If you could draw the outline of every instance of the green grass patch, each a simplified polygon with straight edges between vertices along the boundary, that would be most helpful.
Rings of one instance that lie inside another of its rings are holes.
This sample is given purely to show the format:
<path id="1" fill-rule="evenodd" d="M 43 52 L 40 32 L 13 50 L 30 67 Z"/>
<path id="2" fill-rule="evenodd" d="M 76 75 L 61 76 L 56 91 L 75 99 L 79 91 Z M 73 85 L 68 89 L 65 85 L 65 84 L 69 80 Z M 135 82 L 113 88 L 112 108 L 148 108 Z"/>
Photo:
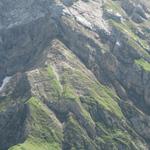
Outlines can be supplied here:
<path id="1" fill-rule="evenodd" d="M 104 10 L 107 10 L 105 11 L 110 10 L 111 10 L 115 13 L 121 13 L 119 14 L 124 15 L 125 14 L 123 10 L 118 2 L 115 2 L 111 0 L 107 0 L 104 5 Z"/>
<path id="2" fill-rule="evenodd" d="M 19 144 L 10 148 L 9 150 L 61 150 L 60 145 L 57 143 L 48 143 L 43 141 L 39 139 L 35 139 L 31 137 L 32 138 L 28 138 L 23 144 Z"/>
<path id="3" fill-rule="evenodd" d="M 78 70 L 77 72 L 76 70 L 76 77 L 73 78 L 79 78 L 75 80 L 79 80 L 79 83 L 82 83 L 84 87 L 86 92 L 85 96 L 90 98 L 87 98 L 90 103 L 97 101 L 103 108 L 112 113 L 113 113 L 120 118 L 124 117 L 123 116 L 122 112 L 118 104 L 119 100 L 119 99 L 115 93 L 109 88 L 100 84 L 97 80 L 94 80 Z"/>
<path id="4" fill-rule="evenodd" d="M 143 70 L 150 72 L 150 63 L 143 59 L 137 59 L 139 60 L 135 60 L 135 63 L 140 66 Z"/>
<path id="5" fill-rule="evenodd" d="M 75 100 L 79 99 L 78 98 L 72 86 L 68 84 L 64 84 L 63 86 L 63 90 L 62 97 L 64 99 Z"/>
<path id="6" fill-rule="evenodd" d="M 106 127 L 103 123 L 97 122 L 96 123 L 96 128 L 98 135 L 97 139 L 96 137 L 96 142 L 97 144 L 103 146 L 101 145 L 106 145 L 111 143 L 112 149 L 117 149 L 122 145 L 124 145 L 125 149 L 133 149 L 135 150 L 136 148 L 135 143 L 137 142 L 135 138 L 134 140 L 133 138 L 127 131 L 115 128 L 114 129 Z"/>
<path id="7" fill-rule="evenodd" d="M 59 99 L 61 95 L 62 91 L 61 85 L 57 78 L 53 69 L 51 66 L 48 66 L 47 70 L 49 79 L 50 79 L 51 89 L 52 87 L 52 92 L 51 92 L 53 97 L 58 98 Z"/>
<path id="8" fill-rule="evenodd" d="M 110 133 L 108 135 L 104 135 L 101 137 L 104 141 L 106 143 L 110 143 L 108 142 L 114 143 L 112 144 L 117 146 L 115 147 L 119 147 L 117 145 L 121 144 L 125 146 L 127 150 L 128 149 L 131 149 L 129 148 L 133 146 L 131 146 L 132 144 L 131 140 L 132 142 L 133 140 L 129 134 L 128 132 L 119 130 L 115 130 L 115 131 L 108 132 Z"/>
<path id="9" fill-rule="evenodd" d="M 24 143 L 19 144 L 9 149 L 10 150 L 61 150 L 61 143 L 63 136 L 61 129 L 58 124 L 59 124 L 58 120 L 57 120 L 52 112 L 39 100 L 34 97 L 32 97 L 32 98 L 28 100 L 26 104 L 29 105 L 30 112 L 30 116 L 27 122 L 27 126 L 29 130 L 29 134 L 27 138 Z"/>

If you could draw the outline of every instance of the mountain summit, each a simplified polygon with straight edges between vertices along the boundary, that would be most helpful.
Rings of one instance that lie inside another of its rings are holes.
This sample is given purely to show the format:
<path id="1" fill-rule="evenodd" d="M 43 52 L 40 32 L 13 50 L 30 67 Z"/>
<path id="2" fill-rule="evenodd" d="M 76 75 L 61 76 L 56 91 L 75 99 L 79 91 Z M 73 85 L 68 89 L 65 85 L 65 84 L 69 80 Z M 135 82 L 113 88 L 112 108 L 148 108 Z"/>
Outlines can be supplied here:
<path id="1" fill-rule="evenodd" d="M 0 150 L 150 150 L 150 4 L 149 0 L 0 0 Z"/>

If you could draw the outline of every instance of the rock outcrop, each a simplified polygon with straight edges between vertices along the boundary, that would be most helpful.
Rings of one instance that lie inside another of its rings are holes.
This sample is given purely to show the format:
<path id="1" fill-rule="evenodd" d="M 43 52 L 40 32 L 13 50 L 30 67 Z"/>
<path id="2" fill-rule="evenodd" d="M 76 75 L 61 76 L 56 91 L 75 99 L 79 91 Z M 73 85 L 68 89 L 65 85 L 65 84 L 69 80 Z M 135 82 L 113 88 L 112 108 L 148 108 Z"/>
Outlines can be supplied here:
<path id="1" fill-rule="evenodd" d="M 0 84 L 3 88 L 0 91 L 0 150 L 54 150 L 122 150 L 148 150 L 150 147 L 150 113 L 149 109 L 150 105 L 150 32 L 149 28 L 150 22 L 150 2 L 143 0 L 63 0 L 0 0 Z M 4 86 L 3 82 L 6 76 L 12 76 Z"/>

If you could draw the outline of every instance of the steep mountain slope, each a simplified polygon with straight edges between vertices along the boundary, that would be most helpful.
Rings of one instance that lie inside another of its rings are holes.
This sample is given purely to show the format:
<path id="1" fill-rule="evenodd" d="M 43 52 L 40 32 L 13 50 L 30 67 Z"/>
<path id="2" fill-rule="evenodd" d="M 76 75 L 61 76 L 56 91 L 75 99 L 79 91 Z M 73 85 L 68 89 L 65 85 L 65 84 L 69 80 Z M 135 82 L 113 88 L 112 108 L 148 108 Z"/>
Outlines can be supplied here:
<path id="1" fill-rule="evenodd" d="M 62 0 L 0 0 L 0 81 L 1 85 L 0 90 L 0 150 L 104 150 L 149 150 L 150 146 L 150 56 L 150 2 L 142 0 L 93 0 Z"/>

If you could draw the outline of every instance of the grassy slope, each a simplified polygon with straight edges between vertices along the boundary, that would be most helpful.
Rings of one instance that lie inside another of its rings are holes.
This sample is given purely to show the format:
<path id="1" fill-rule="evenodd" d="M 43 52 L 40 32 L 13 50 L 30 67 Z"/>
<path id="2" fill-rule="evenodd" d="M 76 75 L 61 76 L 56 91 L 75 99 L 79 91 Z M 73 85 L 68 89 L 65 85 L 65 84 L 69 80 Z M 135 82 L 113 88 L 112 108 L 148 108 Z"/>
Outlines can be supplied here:
<path id="1" fill-rule="evenodd" d="M 150 72 L 150 63 L 146 61 L 143 59 L 137 59 L 139 60 L 135 60 L 135 63 L 140 66 L 143 70 Z"/>
<path id="2" fill-rule="evenodd" d="M 125 149 L 130 150 L 138 149 L 137 144 L 135 140 L 127 131 L 121 130 L 117 128 L 109 128 L 101 121 L 96 122 L 91 114 L 90 109 L 91 106 L 101 106 L 98 108 L 106 111 L 114 116 L 119 120 L 124 119 L 124 116 L 119 105 L 119 99 L 114 91 L 108 87 L 101 84 L 96 79 L 86 67 L 77 59 L 75 55 L 70 52 L 62 45 L 58 45 L 56 52 L 60 47 L 60 51 L 58 54 L 65 56 L 65 61 L 61 60 L 58 61 L 59 65 L 57 64 L 63 71 L 62 73 L 56 71 L 56 67 L 50 64 L 49 63 L 48 67 L 39 69 L 43 76 L 49 79 L 50 91 L 44 91 L 45 93 L 48 92 L 51 99 L 55 101 L 64 100 L 66 104 L 68 101 L 72 103 L 75 102 L 79 105 L 80 109 L 80 113 L 86 123 L 91 125 L 91 126 L 95 125 L 96 130 L 98 134 L 94 140 L 90 138 L 86 131 L 86 129 L 82 126 L 74 115 L 74 114 L 70 116 L 65 123 L 64 129 L 64 133 L 62 133 L 61 125 L 52 111 L 48 109 L 46 105 L 44 105 L 42 101 L 34 97 L 28 100 L 26 104 L 30 107 L 30 116 L 27 121 L 27 128 L 29 129 L 29 133 L 27 138 L 24 142 L 10 148 L 9 150 L 62 150 L 62 141 L 66 142 L 66 146 L 70 147 L 71 150 L 78 150 L 83 149 L 90 150 L 94 150 L 98 147 L 102 146 L 106 150 L 105 145 L 111 145 L 111 149 L 117 150 L 119 144 L 124 145 Z M 110 24 L 129 38 L 128 43 L 131 47 L 141 51 L 146 56 L 150 57 L 145 50 L 149 48 L 148 42 L 143 40 L 136 35 L 134 31 L 135 25 L 132 21 L 116 22 L 110 19 Z M 114 13 L 118 13 L 125 16 L 125 12 L 121 8 L 118 3 L 110 0 L 109 0 L 104 9 L 112 9 Z M 150 71 L 150 64 L 143 59 L 139 59 L 134 62 L 141 67 L 146 71 Z M 10 104 L 10 98 L 7 98 L 0 102 L 0 111 L 4 111 Z"/>
<path id="3" fill-rule="evenodd" d="M 29 128 L 31 129 L 28 137 L 24 143 L 15 146 L 9 149 L 10 150 L 61 150 L 61 143 L 64 138 L 66 142 L 70 143 L 72 150 L 77 149 L 84 149 L 83 143 L 86 144 L 94 149 L 97 145 L 104 145 L 108 143 L 112 144 L 113 149 L 117 149 L 117 144 L 121 143 L 126 146 L 126 150 L 131 148 L 136 149 L 134 141 L 128 132 L 125 132 L 121 130 L 106 128 L 104 123 L 98 122 L 94 122 L 92 117 L 89 111 L 89 106 L 96 105 L 100 105 L 100 109 L 101 108 L 116 116 L 120 120 L 124 117 L 122 113 L 121 109 L 118 104 L 119 103 L 119 99 L 113 90 L 99 83 L 80 62 L 75 56 L 64 47 L 60 44 L 61 48 L 59 53 L 65 57 L 65 62 L 59 60 L 60 66 L 64 71 L 60 74 L 55 70 L 54 66 L 50 65 L 46 68 L 42 68 L 41 71 L 45 76 L 49 78 L 49 83 L 51 86 L 50 96 L 56 101 L 63 99 L 67 104 L 68 100 L 74 102 L 76 102 L 80 105 L 81 114 L 89 124 L 96 124 L 96 128 L 101 131 L 102 134 L 96 138 L 94 142 L 90 139 L 85 130 L 74 117 L 71 117 L 67 120 L 64 132 L 64 137 L 61 130 L 54 125 L 58 124 L 57 119 L 53 116 L 51 111 L 41 102 L 37 98 L 32 98 L 26 103 L 30 106 L 31 114 L 31 119 L 28 123 Z M 121 23 L 111 20 L 110 23 L 113 26 L 129 37 L 128 44 L 132 47 L 143 52 L 145 56 L 149 54 L 145 51 L 149 46 L 147 42 L 139 38 L 134 32 L 134 25 L 132 22 L 128 21 Z M 105 9 L 112 9 L 115 13 L 119 12 L 123 16 L 125 12 L 117 5 L 111 1 L 112 5 L 106 5 Z M 141 66 L 144 70 L 149 71 L 150 68 L 149 63 L 142 60 L 136 60 L 135 63 Z M 53 122 L 53 124 L 49 124 L 49 120 Z M 83 105 L 84 102 L 88 105 Z M 59 50 L 59 43 L 57 48 Z M 81 103 L 81 97 L 83 98 Z M 58 78 L 58 74 L 59 76 L 59 81 Z"/>
<path id="4" fill-rule="evenodd" d="M 28 137 L 24 143 L 15 146 L 10 148 L 9 150 L 45 150 L 60 150 L 63 139 L 67 142 L 71 144 L 72 149 L 78 149 L 80 146 L 83 150 L 86 146 L 95 149 L 97 145 L 105 145 L 111 142 L 114 146 L 115 149 L 119 143 L 123 144 L 127 147 L 131 147 L 132 143 L 129 141 L 132 139 L 128 132 L 124 133 L 124 131 L 113 129 L 106 128 L 104 123 L 101 127 L 101 122 L 94 122 L 93 118 L 92 118 L 88 107 L 93 105 L 100 105 L 100 108 L 116 116 L 120 120 L 124 118 L 124 117 L 118 104 L 119 100 L 115 92 L 106 86 L 101 85 L 96 79 L 77 59 L 71 52 L 67 52 L 66 62 L 73 61 L 76 65 L 73 68 L 73 64 L 59 63 L 64 71 L 60 75 L 52 65 L 48 65 L 48 67 L 40 69 L 43 79 L 49 77 L 49 84 L 52 90 L 44 92 L 49 92 L 54 101 L 65 100 L 65 103 L 72 102 L 77 102 L 80 107 L 80 112 L 83 117 L 87 123 L 91 125 L 96 124 L 97 130 L 103 130 L 105 133 L 99 136 L 93 142 L 87 134 L 85 130 L 78 121 L 74 117 L 69 119 L 66 123 L 66 126 L 64 132 L 64 138 L 58 121 L 55 116 L 41 101 L 34 97 L 28 100 L 27 103 L 30 109 L 30 118 L 28 122 L 27 126 L 30 130 Z M 88 104 L 87 108 L 83 103 L 83 102 Z M 85 99 L 81 103 L 81 97 Z M 58 77 L 58 73 L 59 75 L 59 80 Z M 82 144 L 86 144 L 83 146 Z"/>
<path id="5" fill-rule="evenodd" d="M 116 94 L 112 90 L 107 87 L 100 84 L 96 79 L 78 60 L 72 53 L 64 49 L 66 57 L 68 64 L 64 63 L 59 63 L 63 69 L 63 73 L 59 74 L 59 81 L 58 78 L 58 72 L 56 72 L 53 66 L 49 65 L 45 68 L 41 68 L 40 70 L 43 79 L 48 77 L 49 79 L 50 91 L 44 91 L 49 93 L 50 97 L 52 97 L 55 102 L 62 99 L 68 103 L 68 101 L 78 103 L 79 110 L 81 115 L 90 126 L 94 126 L 94 122 L 88 110 L 80 101 L 80 97 L 85 97 L 90 106 L 93 103 L 100 105 L 101 108 L 115 115 L 118 119 L 122 119 L 124 117 L 118 104 L 119 100 Z M 62 137 L 61 129 L 55 127 L 55 125 L 59 124 L 55 117 L 53 116 L 51 111 L 39 100 L 33 97 L 27 101 L 28 106 L 29 104 L 31 117 L 28 121 L 28 128 L 31 129 L 28 137 L 25 142 L 9 149 L 11 150 L 26 150 L 33 149 L 46 150 L 61 149 L 61 145 Z M 90 139 L 88 136 L 86 137 L 88 144 Z M 73 62 L 76 64 L 73 68 L 73 64 L 69 62 Z M 78 88 L 80 88 L 80 92 L 79 94 Z M 55 122 L 51 124 L 48 122 Z M 85 132 L 83 128 L 83 132 Z"/>
<path id="6" fill-rule="evenodd" d="M 60 150 L 61 148 L 61 142 L 62 136 L 61 129 L 59 129 L 57 124 L 59 124 L 55 117 L 53 115 L 51 111 L 39 100 L 33 97 L 26 103 L 29 105 L 30 109 L 30 113 L 31 115 L 29 120 L 28 121 L 28 128 L 30 129 L 28 137 L 24 143 L 23 144 L 19 144 L 9 149 L 10 150 Z"/>

